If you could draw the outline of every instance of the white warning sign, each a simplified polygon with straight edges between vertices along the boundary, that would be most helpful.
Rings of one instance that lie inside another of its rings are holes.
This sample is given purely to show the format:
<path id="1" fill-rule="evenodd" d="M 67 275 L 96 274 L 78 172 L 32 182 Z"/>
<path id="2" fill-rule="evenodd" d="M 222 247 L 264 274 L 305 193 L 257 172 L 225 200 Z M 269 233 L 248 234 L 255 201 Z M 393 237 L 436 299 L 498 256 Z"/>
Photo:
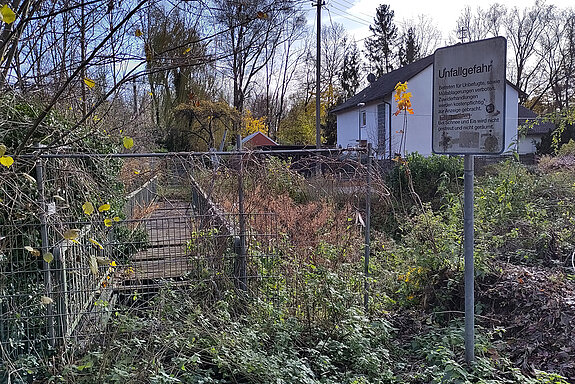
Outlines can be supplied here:
<path id="1" fill-rule="evenodd" d="M 434 54 L 432 136 L 432 148 L 434 153 L 445 154 L 498 154 L 504 151 L 505 138 L 506 40 L 502 37 L 483 40 L 438 49 Z"/>

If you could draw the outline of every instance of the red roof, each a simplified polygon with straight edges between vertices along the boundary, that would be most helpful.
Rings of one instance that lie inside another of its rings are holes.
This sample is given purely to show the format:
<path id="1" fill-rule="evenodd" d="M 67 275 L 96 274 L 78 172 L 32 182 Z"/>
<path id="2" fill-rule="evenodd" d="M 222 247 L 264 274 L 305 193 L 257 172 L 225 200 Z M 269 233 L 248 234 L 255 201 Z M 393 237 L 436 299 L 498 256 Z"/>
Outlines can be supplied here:
<path id="1" fill-rule="evenodd" d="M 255 148 L 261 146 L 275 146 L 279 144 L 263 133 L 258 131 L 242 139 L 242 146 L 249 148 Z"/>

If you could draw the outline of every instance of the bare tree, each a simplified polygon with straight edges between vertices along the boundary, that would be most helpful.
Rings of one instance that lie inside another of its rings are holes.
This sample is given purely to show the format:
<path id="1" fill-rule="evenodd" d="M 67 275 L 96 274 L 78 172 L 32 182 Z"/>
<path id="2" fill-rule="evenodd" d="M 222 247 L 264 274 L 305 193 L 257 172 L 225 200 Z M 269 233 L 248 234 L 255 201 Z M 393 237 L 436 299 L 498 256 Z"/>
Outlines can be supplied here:
<path id="1" fill-rule="evenodd" d="M 540 38 L 546 31 L 552 19 L 554 7 L 546 5 L 540 1 L 536 1 L 534 5 L 521 11 L 517 8 L 513 8 L 506 16 L 505 21 L 505 30 L 508 42 L 508 46 L 511 50 L 510 58 L 512 66 L 511 76 L 513 82 L 518 89 L 522 91 L 520 95 L 520 99 L 523 103 L 534 90 L 538 88 L 537 79 L 538 74 L 541 68 L 542 62 L 541 58 L 537 56 L 537 45 Z"/>
<path id="2" fill-rule="evenodd" d="M 296 1 L 261 0 L 250 2 L 239 2 L 235 0 L 215 0 L 212 8 L 216 24 L 223 32 L 220 36 L 219 53 L 223 59 L 222 63 L 225 67 L 225 74 L 233 81 L 233 105 L 239 112 L 243 112 L 246 100 L 253 87 L 257 75 L 263 70 L 274 55 L 275 51 L 286 41 L 282 26 L 292 18 L 300 15 L 299 5 Z"/>
<path id="3" fill-rule="evenodd" d="M 255 90 L 255 96 L 251 101 L 251 108 L 257 118 L 266 117 L 268 125 L 268 133 L 272 138 L 276 138 L 280 121 L 284 118 L 287 105 L 287 99 L 290 91 L 292 91 L 298 67 L 302 62 L 305 55 L 305 48 L 297 44 L 298 41 L 304 40 L 307 35 L 306 23 L 305 18 L 301 15 L 287 20 L 282 27 L 284 36 L 282 44 L 276 48 L 271 58 L 265 66 L 265 72 L 261 78 L 261 83 L 264 85 Z"/>
<path id="4" fill-rule="evenodd" d="M 502 25 L 507 11 L 506 7 L 504 5 L 497 3 L 493 3 L 483 14 L 483 26 L 489 35 L 493 37 L 500 36 L 503 31 Z"/>
<path id="5" fill-rule="evenodd" d="M 421 14 L 415 19 L 409 19 L 404 22 L 401 31 L 401 35 L 406 35 L 408 30 L 411 28 L 414 34 L 416 44 L 419 48 L 419 53 L 421 57 L 424 57 L 430 55 L 438 48 L 442 45 L 443 41 L 442 33 L 435 25 L 434 21 L 428 16 Z"/>
<path id="6" fill-rule="evenodd" d="M 539 43 L 537 47 L 537 55 L 542 64 L 541 68 L 541 72 L 545 81 L 536 91 L 540 94 L 531 100 L 530 107 L 535 108 L 542 102 L 544 102 L 546 111 L 568 108 L 571 100 L 575 95 L 572 83 L 575 76 L 575 15 L 573 10 L 566 10 L 557 14 L 549 20 L 547 27 L 540 36 Z"/>
<path id="7" fill-rule="evenodd" d="M 484 18 L 485 12 L 481 7 L 477 7 L 475 12 L 473 12 L 470 6 L 466 6 L 457 20 L 456 29 L 454 32 L 457 37 L 455 41 L 468 42 L 479 40 L 485 38 L 488 32 L 484 27 Z"/>
<path id="8" fill-rule="evenodd" d="M 502 25 L 507 11 L 504 5 L 494 3 L 489 8 L 485 9 L 478 7 L 474 11 L 468 6 L 465 7 L 457 21 L 456 28 L 450 37 L 450 41 L 453 45 L 456 42 L 467 42 L 474 41 L 490 37 L 500 36 L 502 29 Z"/>

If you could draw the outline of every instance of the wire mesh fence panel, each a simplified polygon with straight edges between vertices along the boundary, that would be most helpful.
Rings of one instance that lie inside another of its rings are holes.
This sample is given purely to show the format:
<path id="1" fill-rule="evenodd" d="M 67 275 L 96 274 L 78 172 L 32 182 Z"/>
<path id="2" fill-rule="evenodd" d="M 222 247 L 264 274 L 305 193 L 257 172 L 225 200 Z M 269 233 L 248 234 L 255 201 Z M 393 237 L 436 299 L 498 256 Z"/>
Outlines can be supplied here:
<path id="1" fill-rule="evenodd" d="M 367 167 L 361 153 L 318 153 L 304 152 L 246 152 L 194 154 L 151 154 L 147 156 L 45 156 L 16 171 L 36 178 L 39 166 L 42 172 L 36 183 L 26 177 L 27 188 L 35 188 L 29 203 L 30 213 L 19 221 L 5 213 L 0 224 L 0 317 L 0 338 L 3 357 L 11 357 L 34 349 L 38 352 L 63 345 L 78 345 L 107 332 L 112 320 L 126 311 L 146 311 L 163 290 L 201 290 L 213 300 L 223 300 L 227 291 L 232 290 L 273 303 L 288 302 L 295 311 L 305 311 L 311 289 L 321 289 L 321 276 L 316 273 L 325 263 L 340 264 L 360 259 L 363 240 Z M 388 194 L 382 183 L 375 183 L 369 192 L 385 199 Z M 356 286 L 362 277 L 359 270 L 356 279 L 348 283 Z M 320 309 L 313 316 L 322 316 Z"/>

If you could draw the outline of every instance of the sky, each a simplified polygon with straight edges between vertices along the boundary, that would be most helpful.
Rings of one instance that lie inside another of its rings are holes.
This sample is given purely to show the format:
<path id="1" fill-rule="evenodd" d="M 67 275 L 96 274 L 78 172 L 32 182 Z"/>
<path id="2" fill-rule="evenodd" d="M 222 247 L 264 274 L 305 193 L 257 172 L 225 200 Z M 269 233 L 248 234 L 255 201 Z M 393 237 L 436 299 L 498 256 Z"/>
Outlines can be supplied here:
<path id="1" fill-rule="evenodd" d="M 461 1 L 435 0 L 408 0 L 396 1 L 374 0 L 325 0 L 326 4 L 322 13 L 322 25 L 331 21 L 343 24 L 350 35 L 354 36 L 357 41 L 370 35 L 368 27 L 373 20 L 376 8 L 381 4 L 389 4 L 391 9 L 395 12 L 394 18 L 396 25 L 400 26 L 403 20 L 410 19 L 416 20 L 419 15 L 423 14 L 432 19 L 435 25 L 442 33 L 445 40 L 456 27 L 456 21 L 468 4 L 474 11 L 479 3 L 475 1 L 465 0 Z M 502 0 L 498 2 L 505 4 L 508 9 L 516 6 L 520 9 L 533 5 L 536 1 L 506 0 Z M 566 8 L 574 6 L 573 0 L 547 0 L 546 4 L 555 5 L 559 8 Z M 483 9 L 488 8 L 494 1 L 480 4 Z"/>

